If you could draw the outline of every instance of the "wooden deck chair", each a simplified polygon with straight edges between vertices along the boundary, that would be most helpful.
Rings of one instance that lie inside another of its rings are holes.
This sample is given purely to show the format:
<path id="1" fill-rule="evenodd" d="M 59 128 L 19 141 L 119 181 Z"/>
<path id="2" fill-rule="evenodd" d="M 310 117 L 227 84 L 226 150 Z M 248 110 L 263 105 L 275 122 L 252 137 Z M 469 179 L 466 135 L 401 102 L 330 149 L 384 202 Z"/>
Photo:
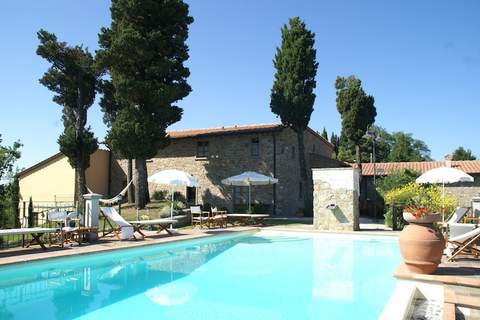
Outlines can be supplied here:
<path id="1" fill-rule="evenodd" d="M 450 236 L 447 243 L 447 247 L 445 251 L 449 261 L 453 261 L 457 256 L 461 254 L 466 255 L 471 255 L 476 257 L 480 257 L 480 251 L 477 246 L 477 242 L 480 241 L 480 227 L 472 224 L 449 224 L 449 228 Z M 458 230 L 467 231 L 459 234 Z"/>
<path id="2" fill-rule="evenodd" d="M 104 237 L 109 234 L 114 233 L 115 237 L 121 240 L 135 239 L 134 234 L 134 227 L 129 223 L 119 214 L 115 208 L 111 207 L 101 207 L 100 213 L 104 216 L 104 220 L 103 233 L 101 237 Z M 111 229 L 107 231 L 106 227 L 107 223 Z M 115 226 L 111 223 L 113 222 L 117 225 Z"/>
<path id="3" fill-rule="evenodd" d="M 227 211 L 222 210 L 218 210 L 218 208 L 216 207 L 212 207 L 211 212 L 210 221 L 211 219 L 211 224 L 214 225 L 218 226 L 222 228 L 225 227 L 226 229 L 227 225 Z"/>
<path id="4" fill-rule="evenodd" d="M 209 212 L 207 211 L 202 211 L 200 206 L 191 206 L 190 208 L 191 218 L 191 222 L 192 226 L 199 225 L 201 229 L 205 223 L 208 227 L 209 223 Z"/>

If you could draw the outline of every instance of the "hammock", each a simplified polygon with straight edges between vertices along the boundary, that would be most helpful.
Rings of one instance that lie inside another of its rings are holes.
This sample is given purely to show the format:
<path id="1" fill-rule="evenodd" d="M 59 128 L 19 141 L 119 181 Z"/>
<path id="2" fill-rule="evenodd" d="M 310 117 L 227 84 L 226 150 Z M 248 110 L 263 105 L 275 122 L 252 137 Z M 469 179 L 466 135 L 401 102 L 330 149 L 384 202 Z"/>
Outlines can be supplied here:
<path id="1" fill-rule="evenodd" d="M 128 189 L 132 183 L 133 181 L 132 179 L 126 186 L 119 194 L 112 198 L 108 199 L 101 199 L 99 200 L 100 204 L 108 206 L 111 206 L 116 204 L 120 202 L 125 196 L 128 191 Z M 87 190 L 91 193 L 92 193 L 92 189 L 91 191 L 87 186 Z"/>

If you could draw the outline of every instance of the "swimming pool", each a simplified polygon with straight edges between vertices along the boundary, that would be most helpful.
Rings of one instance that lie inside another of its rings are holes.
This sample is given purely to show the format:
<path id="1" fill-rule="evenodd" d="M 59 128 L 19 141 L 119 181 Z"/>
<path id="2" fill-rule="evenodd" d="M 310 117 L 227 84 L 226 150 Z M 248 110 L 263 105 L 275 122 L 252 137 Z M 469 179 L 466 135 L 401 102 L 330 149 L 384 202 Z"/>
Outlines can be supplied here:
<path id="1" fill-rule="evenodd" d="M 0 268 L 0 319 L 134 319 L 139 318 L 166 319 L 377 319 L 396 284 L 391 274 L 401 261 L 396 238 L 321 234 L 267 232 L 263 231 L 255 234 L 243 234 L 114 251 L 106 253 L 49 260 Z"/>

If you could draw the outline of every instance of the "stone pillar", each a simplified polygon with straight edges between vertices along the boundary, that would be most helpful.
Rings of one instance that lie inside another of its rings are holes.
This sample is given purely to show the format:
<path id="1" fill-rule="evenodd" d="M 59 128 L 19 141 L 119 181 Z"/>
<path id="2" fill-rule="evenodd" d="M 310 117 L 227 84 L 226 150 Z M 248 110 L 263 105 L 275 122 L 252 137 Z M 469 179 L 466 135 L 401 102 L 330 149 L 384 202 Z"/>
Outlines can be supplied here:
<path id="1" fill-rule="evenodd" d="M 314 228 L 321 230 L 337 230 L 354 231 L 359 230 L 359 207 L 360 181 L 360 173 L 358 169 L 354 168 L 325 168 L 321 169 L 312 169 L 312 175 L 314 187 Z"/>
<path id="2" fill-rule="evenodd" d="M 102 195 L 94 193 L 90 193 L 88 194 L 84 194 L 83 196 L 85 200 L 85 212 L 84 223 L 85 227 L 92 228 L 98 228 L 99 222 L 99 216 L 100 210 L 99 201 L 102 197 Z M 94 242 L 98 240 L 98 234 L 95 230 L 95 232 L 91 232 L 87 234 L 87 240 L 90 242 Z"/>
<path id="3" fill-rule="evenodd" d="M 472 209 L 473 217 L 478 218 L 480 218 L 480 197 L 475 197 L 473 198 L 472 199 Z"/>

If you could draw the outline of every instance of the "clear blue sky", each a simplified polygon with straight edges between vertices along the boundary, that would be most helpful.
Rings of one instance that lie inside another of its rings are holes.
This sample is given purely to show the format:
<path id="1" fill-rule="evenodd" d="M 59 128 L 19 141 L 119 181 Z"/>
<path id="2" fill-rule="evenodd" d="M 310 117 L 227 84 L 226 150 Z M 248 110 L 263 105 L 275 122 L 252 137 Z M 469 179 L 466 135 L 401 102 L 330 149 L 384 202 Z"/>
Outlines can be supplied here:
<path id="1" fill-rule="evenodd" d="M 340 119 L 336 110 L 334 83 L 336 76 L 354 74 L 361 79 L 367 92 L 375 97 L 378 114 L 376 123 L 391 131 L 406 131 L 429 144 L 434 158 L 439 159 L 461 144 L 480 156 L 479 132 L 480 128 L 479 86 L 480 62 L 480 1 L 418 1 L 350 0 L 310 1 L 198 0 L 189 2 L 194 22 L 191 26 L 189 42 L 192 93 L 179 104 L 184 108 L 184 118 L 171 128 L 178 129 L 253 123 L 268 123 L 278 121 L 269 108 L 269 97 L 274 71 L 272 63 L 276 47 L 280 42 L 280 28 L 291 16 L 300 16 L 316 34 L 318 68 L 315 110 L 310 125 L 317 130 L 340 131 Z M 52 94 L 37 82 L 49 65 L 34 53 L 38 44 L 36 33 L 41 27 L 55 33 L 59 38 L 72 44 L 83 44 L 93 51 L 97 48 L 97 34 L 101 26 L 109 26 L 109 1 L 91 0 L 76 1 L 30 0 L 2 0 L 0 4 L 0 30 L 1 38 L 0 61 L 0 130 L 5 144 L 20 139 L 24 144 L 21 167 L 29 166 L 58 151 L 56 140 L 62 130 L 61 107 L 51 102 Z M 99 108 L 96 103 L 89 111 L 88 121 L 101 140 L 106 131 Z"/>

